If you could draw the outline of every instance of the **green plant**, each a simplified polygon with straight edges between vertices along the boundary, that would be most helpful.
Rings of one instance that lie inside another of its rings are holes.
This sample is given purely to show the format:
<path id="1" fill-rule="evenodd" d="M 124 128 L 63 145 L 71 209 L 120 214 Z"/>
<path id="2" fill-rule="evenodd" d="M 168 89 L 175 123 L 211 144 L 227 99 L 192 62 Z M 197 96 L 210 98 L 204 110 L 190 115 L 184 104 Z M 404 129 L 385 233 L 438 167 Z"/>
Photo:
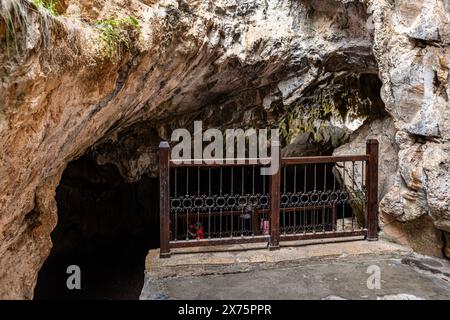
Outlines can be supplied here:
<path id="1" fill-rule="evenodd" d="M 44 8 L 45 9 L 50 13 L 53 15 L 58 15 L 57 8 L 56 10 L 58 3 L 59 5 L 60 0 L 32 0 L 32 2 L 35 6 Z"/>
<path id="2" fill-rule="evenodd" d="M 0 50 L 4 48 L 8 57 L 14 51 L 17 53 L 21 51 L 26 41 L 25 37 L 28 24 L 27 3 L 20 0 L 2 0 L 0 7 L 0 29 L 5 29 L 5 47 L 3 47 L 3 43 L 0 43 Z"/>
<path id="3" fill-rule="evenodd" d="M 137 19 L 130 16 L 131 17 L 117 19 L 115 18 L 106 19 L 98 21 L 96 25 L 100 33 L 100 38 L 103 44 L 103 53 L 105 57 L 111 60 L 119 60 L 124 50 L 130 51 L 132 43 L 140 29 L 139 23 Z"/>

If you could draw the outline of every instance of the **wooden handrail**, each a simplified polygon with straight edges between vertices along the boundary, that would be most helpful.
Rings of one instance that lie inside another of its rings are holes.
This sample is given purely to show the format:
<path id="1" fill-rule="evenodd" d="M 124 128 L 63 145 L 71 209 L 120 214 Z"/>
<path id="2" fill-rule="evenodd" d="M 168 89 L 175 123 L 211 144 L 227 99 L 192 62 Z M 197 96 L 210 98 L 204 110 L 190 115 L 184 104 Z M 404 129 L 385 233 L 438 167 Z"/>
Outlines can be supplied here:
<path id="1" fill-rule="evenodd" d="M 244 158 L 242 159 L 233 159 L 233 162 L 230 162 L 230 159 L 198 159 L 170 160 L 169 162 L 171 167 L 225 167 L 234 166 L 269 165 L 272 158 Z M 330 163 L 360 161 L 369 161 L 369 155 L 345 155 L 343 156 L 331 156 L 309 157 L 291 157 L 281 158 L 282 165 L 307 164 Z M 206 163 L 214 161 L 214 163 Z M 199 161 L 202 163 L 195 163 Z"/>
<path id="2" fill-rule="evenodd" d="M 170 160 L 170 166 L 173 167 L 219 167 L 242 166 L 247 166 L 256 165 L 260 166 L 265 165 L 269 165 L 272 158 L 247 158 L 239 159 L 241 158 L 234 159 L 230 159 L 222 158 L 220 159 L 184 159 Z M 202 163 L 195 163 L 200 161 Z"/>
<path id="3" fill-rule="evenodd" d="M 299 157 L 281 158 L 282 165 L 286 165 L 307 164 L 330 163 L 342 162 L 365 161 L 369 160 L 369 155 L 349 155 L 347 156 L 334 156 L 312 157 Z"/>

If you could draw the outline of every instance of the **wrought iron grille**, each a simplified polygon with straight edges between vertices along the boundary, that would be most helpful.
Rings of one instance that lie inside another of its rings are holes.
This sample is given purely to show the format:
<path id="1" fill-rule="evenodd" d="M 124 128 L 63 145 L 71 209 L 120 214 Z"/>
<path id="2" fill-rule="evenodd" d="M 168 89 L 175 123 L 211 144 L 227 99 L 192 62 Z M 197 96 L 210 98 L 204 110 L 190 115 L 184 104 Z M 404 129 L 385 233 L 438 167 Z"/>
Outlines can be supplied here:
<path id="1" fill-rule="evenodd" d="M 245 237 L 260 235 L 268 232 L 268 217 L 267 210 L 269 206 L 268 177 L 260 174 L 259 166 L 254 165 L 238 167 L 191 167 L 171 168 L 170 214 L 171 228 L 171 240 L 175 241 L 182 240 L 192 240 Z"/>
<path id="2" fill-rule="evenodd" d="M 294 234 L 300 234 L 339 231 L 349 231 L 362 230 L 364 225 L 364 217 L 366 213 L 366 206 L 367 200 L 364 173 L 365 161 L 352 162 L 287 165 L 282 168 L 280 204 L 280 231 L 281 235 Z"/>
<path id="3" fill-rule="evenodd" d="M 265 176 L 260 174 L 261 163 L 256 165 L 248 161 L 243 165 L 234 164 L 230 165 L 181 164 L 170 161 L 169 154 L 170 149 L 167 143 L 160 144 L 160 189 L 161 257 L 168 257 L 172 248 L 207 245 L 248 243 L 249 242 L 268 242 L 270 248 L 277 249 L 280 241 L 355 236 L 363 236 L 370 240 L 378 240 L 378 207 L 377 196 L 378 174 L 378 141 L 368 140 L 366 155 L 293 158 L 281 158 L 281 167 L 273 176 Z"/>

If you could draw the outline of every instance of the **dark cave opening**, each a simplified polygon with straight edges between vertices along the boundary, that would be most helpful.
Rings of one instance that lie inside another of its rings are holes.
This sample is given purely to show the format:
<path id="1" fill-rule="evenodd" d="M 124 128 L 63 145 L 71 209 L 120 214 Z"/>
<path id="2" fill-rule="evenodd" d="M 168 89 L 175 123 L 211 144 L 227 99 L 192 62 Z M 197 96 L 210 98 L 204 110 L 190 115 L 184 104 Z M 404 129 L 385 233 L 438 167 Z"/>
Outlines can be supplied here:
<path id="1" fill-rule="evenodd" d="M 143 285 L 144 278 L 145 258 L 150 249 L 159 247 L 159 178 L 144 177 L 136 183 L 126 183 L 114 165 L 99 165 L 87 154 L 69 164 L 64 173 L 56 193 L 58 208 L 58 223 L 51 235 L 53 246 L 50 255 L 39 272 L 34 299 L 138 299 Z M 80 266 L 81 276 L 81 290 L 67 288 L 66 282 L 69 275 L 66 268 L 71 265 Z"/>

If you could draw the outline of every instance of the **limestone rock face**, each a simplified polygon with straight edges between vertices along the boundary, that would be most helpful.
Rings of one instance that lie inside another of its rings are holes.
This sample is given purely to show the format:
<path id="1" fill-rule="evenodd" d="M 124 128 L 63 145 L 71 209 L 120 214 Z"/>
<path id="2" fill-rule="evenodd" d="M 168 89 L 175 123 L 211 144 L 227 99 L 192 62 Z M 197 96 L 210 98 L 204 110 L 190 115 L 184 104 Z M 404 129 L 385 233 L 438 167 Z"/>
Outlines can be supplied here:
<path id="1" fill-rule="evenodd" d="M 379 161 L 379 174 L 380 174 L 378 190 L 380 199 L 384 198 L 389 189 L 395 183 L 395 174 L 398 170 L 398 152 L 395 140 L 395 135 L 396 131 L 392 117 L 388 117 L 380 119 L 376 119 L 368 123 L 364 124 L 361 128 L 354 132 L 348 143 L 341 146 L 334 151 L 335 156 L 336 155 L 366 154 L 366 141 L 370 139 L 377 139 L 379 142 L 379 152 L 380 156 Z M 361 180 L 361 172 L 357 172 L 356 184 Z M 350 172 L 345 173 L 350 177 Z"/>
<path id="2" fill-rule="evenodd" d="M 401 1 L 373 0 L 263 1 L 245 0 L 194 1 L 156 0 L 102 1 L 62 0 L 57 9 L 60 14 L 56 16 L 26 0 L 2 0 L 0 10 L 0 182 L 0 298 L 32 298 L 38 272 L 52 246 L 50 234 L 57 222 L 55 190 L 68 163 L 86 152 L 92 152 L 99 163 L 115 164 L 127 181 L 136 181 L 141 175 L 155 173 L 154 140 L 169 139 L 172 129 L 190 127 L 194 119 L 204 120 L 208 125 L 224 127 L 275 126 L 284 110 L 303 109 L 302 99 L 318 100 L 324 91 L 362 74 L 378 75 L 383 83 L 382 96 L 389 116 L 377 122 L 365 115 L 355 123 L 367 122 L 350 139 L 347 151 L 351 152 L 371 133 L 385 142 L 389 165 L 383 166 L 382 195 L 392 200 L 381 206 L 383 212 L 404 222 L 428 215 L 437 229 L 449 231 L 449 168 L 448 145 L 450 136 L 449 77 L 449 3 L 443 0 Z M 99 20 L 129 17 L 137 18 L 140 30 L 121 30 L 122 42 L 112 45 L 101 31 Z"/>
<path id="3" fill-rule="evenodd" d="M 379 74 L 383 82 L 383 97 L 388 111 L 395 121 L 395 126 L 398 131 L 396 135 L 396 144 L 398 148 L 398 170 L 396 180 L 390 182 L 391 188 L 380 204 L 382 215 L 387 214 L 402 222 L 411 222 L 423 216 L 429 216 L 437 229 L 448 232 L 449 197 L 447 187 L 450 181 L 448 146 L 449 140 L 450 119 L 449 84 L 450 54 L 449 38 L 450 2 L 441 0 L 401 1 L 368 1 L 375 28 L 374 49 L 380 68 Z M 382 172 L 380 176 L 385 177 L 396 172 Z"/>
<path id="4" fill-rule="evenodd" d="M 448 148 L 450 123 L 449 80 L 450 58 L 449 36 L 450 8 L 448 1 L 433 0 L 413 1 L 382 1 L 367 1 L 374 29 L 374 50 L 379 66 L 379 75 L 383 82 L 382 95 L 386 105 L 386 109 L 394 121 L 395 142 L 389 152 L 381 149 L 380 184 L 380 223 L 386 236 L 412 246 L 416 250 L 430 254 L 442 254 L 442 235 L 424 229 L 431 230 L 429 221 L 439 230 L 448 232 L 449 197 L 447 187 L 450 181 Z M 425 227 L 414 235 L 410 232 L 411 227 L 420 220 Z M 350 143 L 339 148 L 335 153 L 341 153 L 347 149 L 354 148 L 354 144 Z M 383 166 L 384 159 L 393 159 L 389 155 L 395 153 L 391 166 Z M 438 248 L 437 252 L 430 247 Z M 364 141 L 360 141 L 360 148 Z"/>

